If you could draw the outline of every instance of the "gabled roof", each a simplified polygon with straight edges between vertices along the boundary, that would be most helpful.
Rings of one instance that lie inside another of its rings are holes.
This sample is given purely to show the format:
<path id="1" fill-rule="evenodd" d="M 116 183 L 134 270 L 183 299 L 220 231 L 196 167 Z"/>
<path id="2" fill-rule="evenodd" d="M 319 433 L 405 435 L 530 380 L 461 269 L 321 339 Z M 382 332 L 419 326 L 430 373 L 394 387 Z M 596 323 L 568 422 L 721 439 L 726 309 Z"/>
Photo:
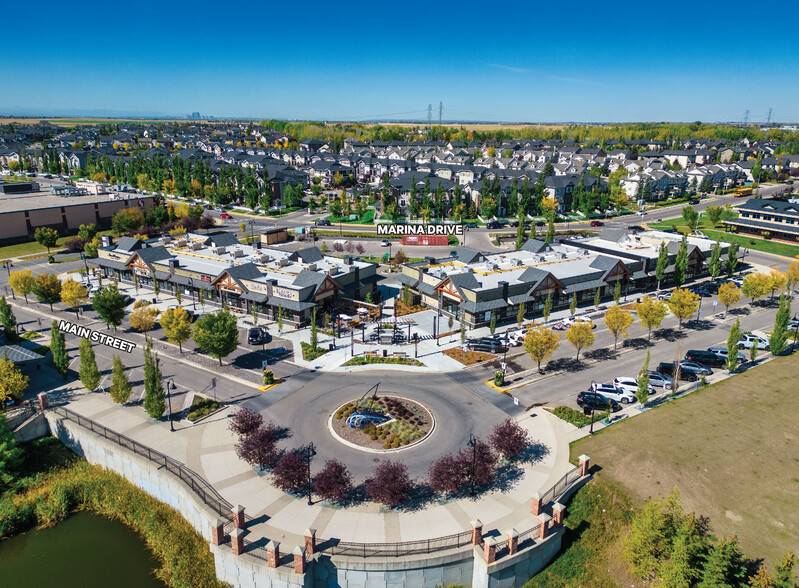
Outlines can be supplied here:
<path id="1" fill-rule="evenodd" d="M 232 277 L 238 279 L 254 280 L 260 278 L 263 274 L 254 263 L 247 263 L 245 264 L 232 266 L 224 271 Z"/>
<path id="2" fill-rule="evenodd" d="M 132 251 L 140 249 L 142 244 L 142 240 L 132 237 L 122 237 L 118 242 L 116 248 L 117 250 L 128 251 Z"/>
<path id="3" fill-rule="evenodd" d="M 313 263 L 324 259 L 324 255 L 318 247 L 314 246 L 296 251 L 289 256 L 289 260 L 294 261 L 301 261 L 305 263 Z"/>
<path id="4" fill-rule="evenodd" d="M 310 286 L 318 287 L 326 279 L 326 275 L 323 273 L 302 269 L 293 282 L 293 285 L 303 288 Z"/>
<path id="5" fill-rule="evenodd" d="M 212 244 L 216 247 L 239 245 L 239 240 L 234 234 L 226 232 L 222 232 L 217 234 L 211 235 L 209 239 Z"/>
<path id="6" fill-rule="evenodd" d="M 459 273 L 449 276 L 451 283 L 457 288 L 463 288 L 471 290 L 479 289 L 480 285 L 473 273 L 467 272 Z"/>
<path id="7" fill-rule="evenodd" d="M 539 253 L 547 249 L 548 245 L 546 242 L 535 239 L 529 239 L 522 245 L 521 250 L 527 251 L 535 253 Z"/>
<path id="8" fill-rule="evenodd" d="M 459 250 L 457 260 L 467 264 L 479 262 L 485 259 L 484 255 L 480 252 L 469 248 L 464 247 Z"/>

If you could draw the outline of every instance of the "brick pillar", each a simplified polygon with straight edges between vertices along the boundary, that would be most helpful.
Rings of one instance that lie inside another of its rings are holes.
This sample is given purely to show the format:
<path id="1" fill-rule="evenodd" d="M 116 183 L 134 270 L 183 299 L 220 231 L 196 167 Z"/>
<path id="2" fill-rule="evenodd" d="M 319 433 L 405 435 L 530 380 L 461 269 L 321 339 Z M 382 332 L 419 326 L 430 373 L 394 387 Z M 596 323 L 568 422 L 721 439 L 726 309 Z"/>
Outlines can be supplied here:
<path id="1" fill-rule="evenodd" d="M 305 553 L 312 554 L 316 552 L 316 536 L 315 538 L 316 530 L 314 529 L 308 528 L 304 531 L 305 543 Z"/>
<path id="2" fill-rule="evenodd" d="M 233 510 L 233 522 L 235 527 L 239 529 L 245 529 L 245 508 L 241 505 L 237 505 Z"/>
<path id="3" fill-rule="evenodd" d="M 491 564 L 495 562 L 496 558 L 496 541 L 491 537 L 486 537 L 484 545 L 484 559 L 487 564 Z"/>
<path id="4" fill-rule="evenodd" d="M 293 552 L 293 558 L 294 572 L 297 574 L 304 574 L 306 569 L 305 551 L 301 546 L 296 546 Z"/>
<path id="5" fill-rule="evenodd" d="M 223 544 L 225 540 L 224 525 L 224 520 L 220 518 L 217 518 L 215 524 L 212 529 L 212 543 L 217 546 Z"/>
<path id="6" fill-rule="evenodd" d="M 231 533 L 231 544 L 233 553 L 237 555 L 241 555 L 244 551 L 244 541 L 243 537 L 245 532 L 244 530 L 239 528 L 235 528 Z"/>
<path id="7" fill-rule="evenodd" d="M 590 464 L 590 458 L 584 454 L 578 457 L 579 463 L 579 472 L 581 476 L 587 476 L 589 472 Z"/>
<path id="8" fill-rule="evenodd" d="M 266 545 L 267 555 L 267 562 L 269 568 L 276 568 L 279 566 L 280 558 L 279 542 L 271 541 Z"/>
<path id="9" fill-rule="evenodd" d="M 560 503 L 555 503 L 552 508 L 552 527 L 562 526 L 565 515 L 566 506 Z"/>
<path id="10" fill-rule="evenodd" d="M 507 533 L 507 537 L 508 549 L 509 555 L 514 555 L 518 550 L 518 537 L 519 533 L 516 529 L 512 529 Z"/>
<path id="11" fill-rule="evenodd" d="M 536 516 L 540 515 L 543 510 L 543 507 L 540 494 L 536 492 L 532 494 L 531 505 L 531 513 Z"/>
<path id="12" fill-rule="evenodd" d="M 549 524 L 551 520 L 550 516 L 544 513 L 539 516 L 540 523 L 539 528 L 539 532 L 538 534 L 540 539 L 544 539 L 548 536 L 549 530 Z"/>
<path id="13" fill-rule="evenodd" d="M 481 521 L 479 519 L 471 521 L 471 541 L 472 545 L 480 545 L 482 542 L 482 528 L 483 526 Z"/>
<path id="14" fill-rule="evenodd" d="M 39 406 L 41 410 L 46 410 L 49 406 L 48 396 L 47 393 L 39 393 L 37 396 L 39 402 Z"/>

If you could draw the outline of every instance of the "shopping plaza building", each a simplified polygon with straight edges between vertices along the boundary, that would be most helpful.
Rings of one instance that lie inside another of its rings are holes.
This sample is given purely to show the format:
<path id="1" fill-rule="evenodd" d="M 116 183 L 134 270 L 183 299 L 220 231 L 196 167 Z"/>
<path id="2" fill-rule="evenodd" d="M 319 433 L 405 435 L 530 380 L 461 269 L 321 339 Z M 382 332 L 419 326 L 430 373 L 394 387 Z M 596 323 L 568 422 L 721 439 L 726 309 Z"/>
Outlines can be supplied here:
<path id="1" fill-rule="evenodd" d="M 597 237 L 575 238 L 552 244 L 533 239 L 527 241 L 520 250 L 490 254 L 464 248 L 459 251 L 456 258 L 438 259 L 428 258 L 420 262 L 403 264 L 399 280 L 413 292 L 416 301 L 474 327 L 488 325 L 494 313 L 498 323 L 516 319 L 520 305 L 524 304 L 525 317 L 530 318 L 541 315 L 547 297 L 551 295 L 553 310 L 568 307 L 575 294 L 579 306 L 592 305 L 598 288 L 602 300 L 612 299 L 618 281 L 623 296 L 657 288 L 656 267 L 660 243 L 665 242 L 669 255 L 669 262 L 661 286 L 665 287 L 674 284 L 674 264 L 682 237 L 676 234 L 656 231 L 634 232 L 605 230 Z M 687 237 L 688 263 L 686 281 L 705 275 L 714 242 L 701 238 Z M 722 243 L 722 252 L 726 253 L 727 245 Z"/>
<path id="2" fill-rule="evenodd" d="M 234 234 L 226 233 L 208 235 L 190 233 L 183 235 L 144 241 L 127 236 L 99 250 L 98 264 L 106 277 L 136 283 L 141 287 L 153 288 L 156 283 L 163 292 L 180 292 L 184 300 L 208 301 L 249 313 L 255 311 L 265 318 L 276 320 L 280 311 L 285 322 L 299 326 L 308 324 L 314 306 L 324 313 L 339 308 L 342 302 L 363 299 L 368 293 L 376 291 L 377 265 L 351 257 L 340 258 L 325 255 L 315 246 L 292 252 L 274 248 L 261 247 L 261 242 L 250 245 L 241 244 Z"/>

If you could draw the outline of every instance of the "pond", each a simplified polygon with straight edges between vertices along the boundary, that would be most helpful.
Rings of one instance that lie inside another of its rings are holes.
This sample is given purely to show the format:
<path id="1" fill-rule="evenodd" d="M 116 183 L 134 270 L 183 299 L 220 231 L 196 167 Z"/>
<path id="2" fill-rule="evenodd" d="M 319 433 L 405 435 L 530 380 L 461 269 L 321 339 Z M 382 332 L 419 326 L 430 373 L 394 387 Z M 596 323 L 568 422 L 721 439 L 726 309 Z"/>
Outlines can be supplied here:
<path id="1" fill-rule="evenodd" d="M 53 586 L 61 588 L 89 588 L 113 586 L 117 588 L 164 588 L 165 584 L 154 576 L 153 572 L 160 564 L 149 550 L 141 537 L 121 523 L 87 512 L 78 512 L 51 528 L 30 531 L 0 542 L 0 576 L 2 585 L 18 588 Z"/>

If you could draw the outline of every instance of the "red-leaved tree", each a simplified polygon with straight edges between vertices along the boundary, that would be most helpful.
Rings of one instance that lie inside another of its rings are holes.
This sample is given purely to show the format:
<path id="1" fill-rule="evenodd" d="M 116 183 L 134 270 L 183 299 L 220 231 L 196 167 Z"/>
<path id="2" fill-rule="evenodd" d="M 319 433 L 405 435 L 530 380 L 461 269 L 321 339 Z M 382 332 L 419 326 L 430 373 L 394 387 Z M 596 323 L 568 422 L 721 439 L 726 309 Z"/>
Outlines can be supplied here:
<path id="1" fill-rule="evenodd" d="M 497 452 L 507 459 L 511 459 L 520 455 L 530 444 L 529 433 L 515 421 L 509 418 L 496 425 L 493 430 L 489 438 L 490 443 Z"/>
<path id="2" fill-rule="evenodd" d="M 323 499 L 338 502 L 344 501 L 351 490 L 352 486 L 352 475 L 349 473 L 344 464 L 334 459 L 326 462 L 323 468 L 314 478 L 314 493 L 318 495 Z"/>
<path id="3" fill-rule="evenodd" d="M 254 466 L 258 466 L 262 469 L 275 463 L 278 457 L 278 453 L 277 444 L 278 438 L 275 427 L 271 423 L 265 426 L 261 426 L 241 437 L 235 448 L 237 455 L 246 462 Z"/>
<path id="4" fill-rule="evenodd" d="M 307 457 L 298 451 L 293 451 L 284 454 L 280 457 L 272 471 L 273 481 L 276 486 L 284 491 L 298 491 L 307 488 L 308 480 L 308 466 Z"/>
<path id="5" fill-rule="evenodd" d="M 407 468 L 403 463 L 387 461 L 378 465 L 375 469 L 372 477 L 365 482 L 365 491 L 371 500 L 393 507 L 399 505 L 408 495 L 412 487 L 412 483 L 408 475 Z"/>
<path id="6" fill-rule="evenodd" d="M 460 451 L 457 458 L 468 464 L 471 477 L 473 467 L 474 483 L 479 486 L 491 483 L 495 479 L 498 457 L 487 443 L 478 439 L 474 448 L 465 448 Z"/>
<path id="7" fill-rule="evenodd" d="M 431 464 L 428 473 L 430 487 L 437 493 L 458 493 L 469 481 L 471 461 L 466 459 L 464 455 L 460 454 L 456 456 L 448 454 Z"/>
<path id="8" fill-rule="evenodd" d="M 233 414 L 228 426 L 229 429 L 240 436 L 246 435 L 262 426 L 263 422 L 263 416 L 258 412 L 250 410 L 245 408 L 241 408 Z"/>

